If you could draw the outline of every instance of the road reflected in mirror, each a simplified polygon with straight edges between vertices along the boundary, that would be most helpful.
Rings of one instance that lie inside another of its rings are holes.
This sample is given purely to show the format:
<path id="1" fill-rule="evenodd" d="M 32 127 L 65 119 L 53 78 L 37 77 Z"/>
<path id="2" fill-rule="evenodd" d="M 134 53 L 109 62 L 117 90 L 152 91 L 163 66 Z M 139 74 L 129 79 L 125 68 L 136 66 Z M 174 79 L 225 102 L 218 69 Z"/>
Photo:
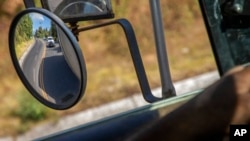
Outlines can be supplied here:
<path id="1" fill-rule="evenodd" d="M 62 105 L 66 104 L 72 105 L 79 97 L 81 89 L 81 72 L 78 59 L 72 44 L 69 39 L 60 27 L 54 22 L 49 18 L 41 14 L 34 12 L 23 15 L 20 19 L 16 26 L 15 33 L 15 51 L 17 60 L 23 73 L 25 78 L 32 87 L 39 95 L 38 97 L 41 97 L 48 102 L 58 105 Z"/>

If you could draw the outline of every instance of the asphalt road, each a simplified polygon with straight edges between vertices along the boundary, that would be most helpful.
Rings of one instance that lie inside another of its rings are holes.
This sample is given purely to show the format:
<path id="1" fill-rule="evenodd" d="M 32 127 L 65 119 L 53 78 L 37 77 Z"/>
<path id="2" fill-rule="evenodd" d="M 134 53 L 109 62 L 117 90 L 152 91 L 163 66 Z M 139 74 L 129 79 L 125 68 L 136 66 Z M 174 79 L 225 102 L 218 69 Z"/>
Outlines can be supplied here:
<path id="1" fill-rule="evenodd" d="M 60 104 L 74 100 L 77 96 L 79 92 L 80 88 L 80 81 L 72 71 L 70 67 L 68 66 L 67 61 L 66 61 L 60 46 L 57 43 L 56 46 L 51 48 L 46 48 L 46 54 L 40 67 L 40 82 L 42 82 L 42 87 L 47 94 L 53 99 L 55 103 Z"/>
<path id="2" fill-rule="evenodd" d="M 30 83 L 41 96 L 53 103 L 61 104 L 72 101 L 78 96 L 80 89 L 80 81 L 72 71 L 68 65 L 60 46 L 57 44 L 53 47 L 46 47 L 46 43 L 41 39 L 36 39 L 35 43 L 31 48 L 24 60 L 21 66 L 27 79 Z"/>
<path id="3" fill-rule="evenodd" d="M 42 55 L 45 46 L 44 42 L 40 39 L 35 39 L 35 42 L 25 57 L 25 58 L 22 63 L 21 67 L 25 76 L 32 86 L 33 86 L 39 93 L 40 91 L 38 87 L 38 77 L 37 77 L 39 73 L 39 67 L 41 59 L 43 54 Z"/>

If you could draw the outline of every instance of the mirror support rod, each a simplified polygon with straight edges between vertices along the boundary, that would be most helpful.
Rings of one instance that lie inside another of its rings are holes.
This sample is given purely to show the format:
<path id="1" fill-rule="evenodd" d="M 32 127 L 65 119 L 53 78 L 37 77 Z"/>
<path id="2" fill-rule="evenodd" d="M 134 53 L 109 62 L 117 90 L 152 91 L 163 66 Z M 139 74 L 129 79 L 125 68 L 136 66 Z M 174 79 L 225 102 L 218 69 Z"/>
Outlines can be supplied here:
<path id="1" fill-rule="evenodd" d="M 36 7 L 35 6 L 35 4 L 33 0 L 23 0 L 24 3 L 26 8 Z"/>
<path id="2" fill-rule="evenodd" d="M 151 103 L 154 102 L 161 100 L 162 98 L 155 97 L 152 93 L 150 88 L 146 74 L 144 67 L 139 50 L 135 34 L 133 29 L 132 26 L 128 20 L 124 19 L 118 19 L 116 20 L 96 25 L 85 27 L 79 29 L 73 34 L 77 34 L 80 32 L 98 28 L 111 25 L 116 24 L 120 25 L 123 29 L 125 33 L 127 40 L 130 52 L 134 65 L 137 76 L 141 89 L 143 96 L 146 101 Z"/>
<path id="3" fill-rule="evenodd" d="M 163 98 L 171 97 L 176 95 L 175 89 L 173 85 L 170 72 L 167 55 L 166 45 L 165 41 L 164 30 L 162 22 L 161 12 L 159 0 L 150 0 L 150 5 L 152 17 L 154 31 L 156 46 L 157 55 L 159 68 L 161 81 L 162 85 L 162 94 Z"/>

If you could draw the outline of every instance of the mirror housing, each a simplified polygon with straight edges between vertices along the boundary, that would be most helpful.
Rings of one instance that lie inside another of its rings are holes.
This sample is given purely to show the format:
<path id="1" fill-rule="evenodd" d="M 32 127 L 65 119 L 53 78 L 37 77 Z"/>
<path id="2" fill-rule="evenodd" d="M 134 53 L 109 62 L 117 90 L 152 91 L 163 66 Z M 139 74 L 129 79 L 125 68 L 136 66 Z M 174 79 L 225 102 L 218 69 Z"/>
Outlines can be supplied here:
<path id="1" fill-rule="evenodd" d="M 112 8 L 111 1 L 109 0 L 60 0 L 62 1 L 56 0 L 41 0 L 42 6 L 46 9 L 52 12 L 62 19 L 65 22 L 74 22 L 90 20 L 105 19 L 110 18 L 114 18 L 114 14 Z"/>
<path id="2" fill-rule="evenodd" d="M 70 108 L 80 100 L 84 93 L 86 87 L 87 77 L 84 59 L 80 48 L 75 37 L 68 28 L 64 25 L 63 21 L 52 13 L 44 9 L 30 8 L 21 12 L 16 16 L 11 24 L 9 34 L 9 47 L 11 58 L 17 73 L 23 83 L 30 93 L 38 100 L 45 105 L 51 108 L 61 110 Z"/>

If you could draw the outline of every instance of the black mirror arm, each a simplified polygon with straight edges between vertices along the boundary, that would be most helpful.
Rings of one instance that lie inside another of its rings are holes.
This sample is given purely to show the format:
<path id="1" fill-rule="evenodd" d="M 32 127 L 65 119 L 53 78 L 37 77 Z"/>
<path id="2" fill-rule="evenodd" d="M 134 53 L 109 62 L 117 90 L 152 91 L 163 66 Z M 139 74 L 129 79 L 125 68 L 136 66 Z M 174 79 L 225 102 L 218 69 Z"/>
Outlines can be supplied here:
<path id="1" fill-rule="evenodd" d="M 146 74 L 142 60 L 136 38 L 133 28 L 129 21 L 125 19 L 118 19 L 116 20 L 96 25 L 85 27 L 79 29 L 73 34 L 77 34 L 80 32 L 98 28 L 111 25 L 116 24 L 120 25 L 123 29 L 125 33 L 129 48 L 130 52 L 133 62 L 137 76 L 140 86 L 143 96 L 146 101 L 151 103 L 154 102 L 161 100 L 162 98 L 155 97 L 152 93 L 150 88 Z"/>

